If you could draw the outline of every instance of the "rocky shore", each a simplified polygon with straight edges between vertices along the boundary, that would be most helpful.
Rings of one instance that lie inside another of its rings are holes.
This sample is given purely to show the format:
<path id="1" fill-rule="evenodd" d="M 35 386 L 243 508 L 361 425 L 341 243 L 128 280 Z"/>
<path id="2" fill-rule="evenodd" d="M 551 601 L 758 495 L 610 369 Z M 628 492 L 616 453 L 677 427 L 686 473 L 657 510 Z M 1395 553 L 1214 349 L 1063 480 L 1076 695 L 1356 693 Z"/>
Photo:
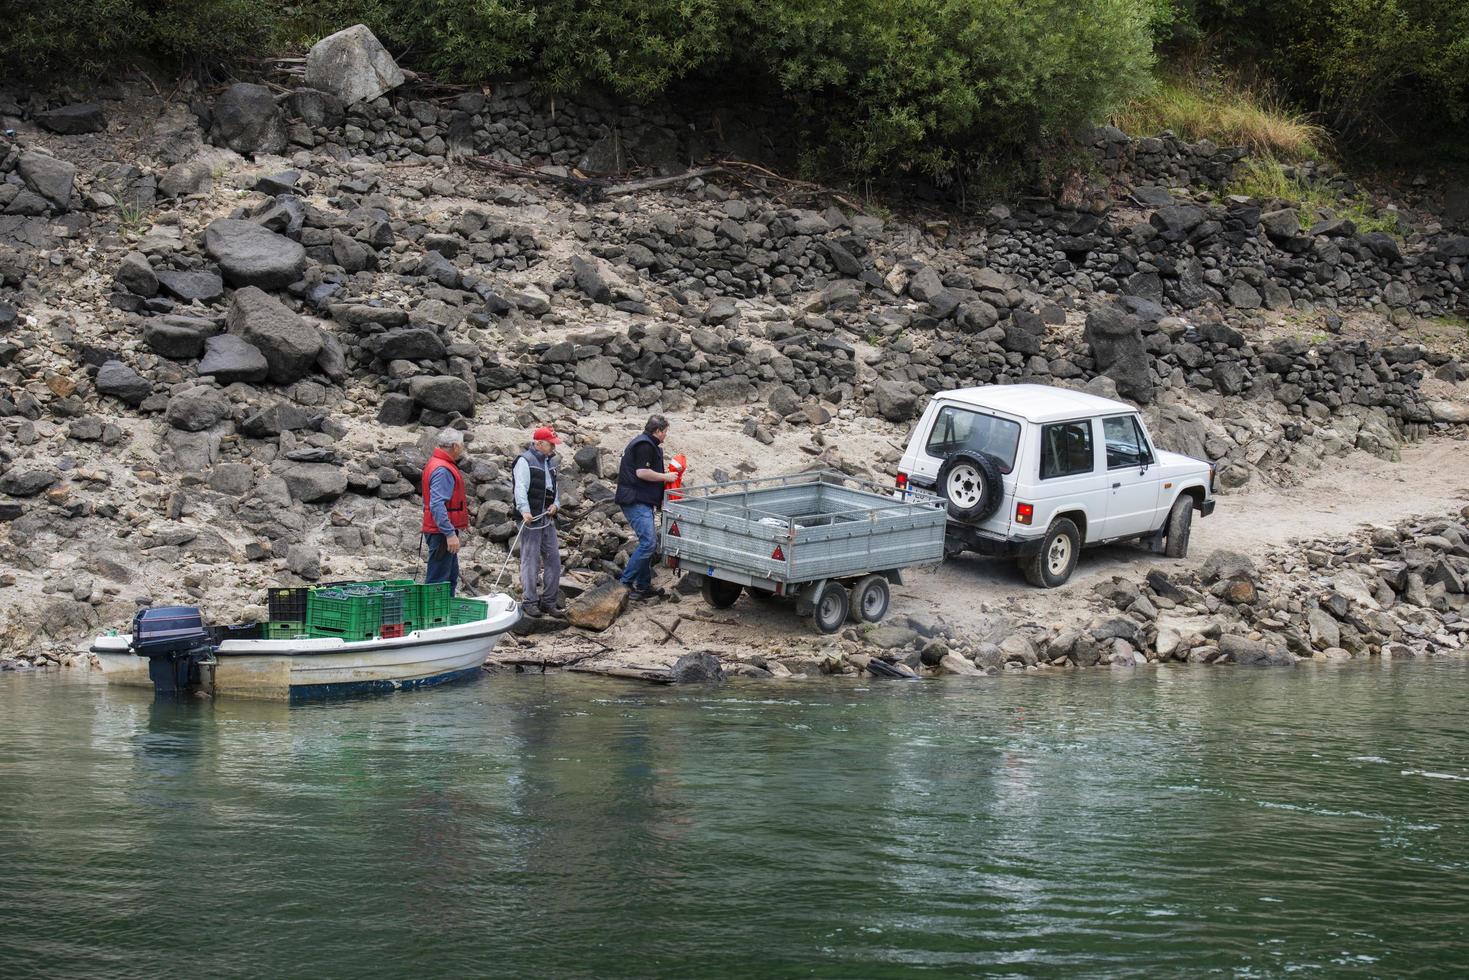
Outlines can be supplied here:
<path id="1" fill-rule="evenodd" d="M 651 410 L 669 414 L 701 480 L 826 466 L 888 482 L 907 428 L 932 391 L 1023 380 L 1071 385 L 1139 403 L 1163 446 L 1215 461 L 1226 490 L 1295 484 L 1354 451 L 1392 460 L 1410 440 L 1460 438 L 1469 412 L 1465 367 L 1469 229 L 1403 204 L 1397 234 L 1359 234 L 1349 220 L 1222 193 L 1243 151 L 1099 129 L 1082 141 L 1094 168 L 1054 194 L 942 219 L 875 216 L 820 191 L 734 171 L 689 178 L 651 192 L 610 195 L 578 174 L 678 174 L 709 159 L 779 159 L 767 144 L 773 121 L 756 107 L 689 113 L 587 98 L 550 104 L 516 84 L 456 93 L 379 70 L 240 84 L 169 100 L 136 90 L 0 93 L 0 229 L 0 535 L 9 556 L 0 576 L 0 664 L 73 662 L 81 638 L 128 621 L 139 600 L 196 602 L 222 621 L 255 616 L 266 585 L 415 571 L 418 478 L 434 429 L 451 424 L 467 431 L 476 543 L 465 565 L 477 580 L 494 577 L 514 532 L 508 462 L 534 424 L 552 423 L 567 437 L 564 560 L 584 587 L 621 565 L 629 539 L 610 497 L 616 452 Z M 980 639 L 930 621 L 886 625 L 786 659 L 730 649 L 725 668 L 743 673 L 850 671 L 879 654 L 908 670 L 957 672 L 1166 660 L 1268 662 L 1454 650 L 1462 635 L 1465 530 L 1459 516 L 1253 568 L 1235 561 L 1109 585 L 1109 616 Z M 1347 195 L 1357 188 L 1324 168 L 1313 177 Z M 568 631 L 538 642 L 575 646 Z"/>

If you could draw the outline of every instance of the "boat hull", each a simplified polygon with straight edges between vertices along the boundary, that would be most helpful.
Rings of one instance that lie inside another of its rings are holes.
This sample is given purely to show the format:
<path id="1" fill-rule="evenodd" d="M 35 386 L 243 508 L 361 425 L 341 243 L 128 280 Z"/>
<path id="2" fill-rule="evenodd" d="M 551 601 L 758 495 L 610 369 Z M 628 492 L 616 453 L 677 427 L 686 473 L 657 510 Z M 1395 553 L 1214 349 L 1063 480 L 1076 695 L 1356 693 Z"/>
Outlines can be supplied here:
<path id="1" fill-rule="evenodd" d="M 519 605 L 506 595 L 476 596 L 489 604 L 489 618 L 479 622 L 416 631 L 397 638 L 350 642 L 335 638 L 280 640 L 227 640 L 217 648 L 213 664 L 202 666 L 203 686 L 216 695 L 298 701 L 415 689 L 475 678 L 499 639 L 520 617 Z M 91 647 L 109 684 L 152 687 L 147 658 L 131 654 L 127 637 L 99 637 Z"/>

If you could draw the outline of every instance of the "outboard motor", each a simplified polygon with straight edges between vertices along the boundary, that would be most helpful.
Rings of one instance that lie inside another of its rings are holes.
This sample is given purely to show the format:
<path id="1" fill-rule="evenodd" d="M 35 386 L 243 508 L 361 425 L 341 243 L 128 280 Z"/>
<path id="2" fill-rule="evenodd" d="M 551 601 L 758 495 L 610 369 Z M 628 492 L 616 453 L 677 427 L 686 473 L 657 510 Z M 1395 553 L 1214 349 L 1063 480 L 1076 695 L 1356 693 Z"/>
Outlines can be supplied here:
<path id="1" fill-rule="evenodd" d="M 199 686 L 201 679 L 200 665 L 214 662 L 212 637 L 196 607 L 169 606 L 141 609 L 135 615 L 133 623 L 132 653 L 149 658 L 149 673 L 158 694 L 177 694 Z"/>

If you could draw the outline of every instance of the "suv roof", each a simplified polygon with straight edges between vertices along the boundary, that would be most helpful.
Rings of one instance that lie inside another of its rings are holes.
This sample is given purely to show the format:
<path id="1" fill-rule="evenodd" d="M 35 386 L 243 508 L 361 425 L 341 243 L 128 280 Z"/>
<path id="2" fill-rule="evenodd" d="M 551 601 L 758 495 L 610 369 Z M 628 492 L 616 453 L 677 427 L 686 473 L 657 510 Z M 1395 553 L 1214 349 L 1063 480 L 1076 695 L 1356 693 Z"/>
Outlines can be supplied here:
<path id="1" fill-rule="evenodd" d="M 1138 411 L 1135 407 L 1126 403 L 1053 386 L 1032 384 L 978 386 L 941 392 L 936 397 L 944 400 L 1014 415 L 1032 422 L 1052 422 L 1087 416 Z"/>

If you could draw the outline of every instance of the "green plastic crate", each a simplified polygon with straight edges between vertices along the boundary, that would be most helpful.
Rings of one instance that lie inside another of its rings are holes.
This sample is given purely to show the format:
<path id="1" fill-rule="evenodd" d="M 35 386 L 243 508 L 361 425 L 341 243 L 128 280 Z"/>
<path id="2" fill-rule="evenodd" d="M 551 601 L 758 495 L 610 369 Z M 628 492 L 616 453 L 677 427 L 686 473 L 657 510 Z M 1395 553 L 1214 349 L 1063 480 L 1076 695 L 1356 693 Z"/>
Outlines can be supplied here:
<path id="1" fill-rule="evenodd" d="M 264 631 L 264 639 L 291 639 L 307 635 L 307 630 L 304 624 L 300 622 L 278 621 L 273 621 L 266 624 Z"/>
<path id="2" fill-rule="evenodd" d="M 451 602 L 450 625 L 461 625 L 485 620 L 488 615 L 488 607 L 484 601 L 476 599 L 452 598 Z"/>
<path id="3" fill-rule="evenodd" d="M 318 589 L 311 593 L 307 607 L 307 626 L 314 635 L 335 636 L 352 641 L 370 639 L 378 635 L 382 622 L 383 600 L 381 594 L 353 595 L 342 589 Z"/>
<path id="4" fill-rule="evenodd" d="M 413 622 L 415 628 L 420 629 L 446 625 L 450 622 L 451 606 L 451 598 L 449 582 L 417 585 L 417 599 Z"/>

